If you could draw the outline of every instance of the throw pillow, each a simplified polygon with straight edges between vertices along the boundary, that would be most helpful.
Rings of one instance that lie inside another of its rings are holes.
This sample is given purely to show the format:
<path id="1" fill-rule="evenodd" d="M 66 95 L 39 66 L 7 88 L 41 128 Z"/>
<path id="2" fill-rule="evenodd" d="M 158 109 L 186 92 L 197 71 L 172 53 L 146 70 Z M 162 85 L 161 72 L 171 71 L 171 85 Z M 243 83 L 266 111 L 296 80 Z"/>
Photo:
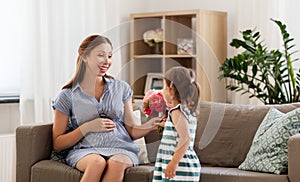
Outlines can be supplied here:
<path id="1" fill-rule="evenodd" d="M 66 160 L 65 159 L 68 154 L 68 151 L 70 150 L 64 150 L 60 152 L 55 152 L 57 151 L 52 150 L 51 154 L 50 159 L 53 160 L 64 163 L 66 163 Z"/>
<path id="2" fill-rule="evenodd" d="M 256 171 L 263 172 L 278 174 L 287 173 L 288 153 L 288 139 L 292 136 L 298 133 L 300 129 L 300 108 L 298 108 L 285 114 L 282 113 L 275 108 L 271 108 L 265 117 L 258 129 L 255 135 L 251 146 L 246 158 L 243 162 L 238 168 L 244 170 Z"/>
<path id="3" fill-rule="evenodd" d="M 140 150 L 138 154 L 139 162 L 141 164 L 149 163 L 148 158 L 146 145 L 144 137 L 140 138 L 134 141 L 134 143 L 138 145 L 140 148 Z M 136 116 L 137 125 L 141 125 L 141 114 L 140 110 L 135 110 L 134 112 L 135 118 Z"/>
<path id="4" fill-rule="evenodd" d="M 71 148 L 58 152 L 54 151 L 54 150 L 53 148 L 51 154 L 50 159 L 53 160 L 64 163 L 66 163 L 66 160 L 65 159 L 68 154 L 68 153 L 70 149 Z M 66 133 L 67 133 L 73 130 L 73 128 L 70 122 L 68 122 L 67 129 L 66 128 Z"/>

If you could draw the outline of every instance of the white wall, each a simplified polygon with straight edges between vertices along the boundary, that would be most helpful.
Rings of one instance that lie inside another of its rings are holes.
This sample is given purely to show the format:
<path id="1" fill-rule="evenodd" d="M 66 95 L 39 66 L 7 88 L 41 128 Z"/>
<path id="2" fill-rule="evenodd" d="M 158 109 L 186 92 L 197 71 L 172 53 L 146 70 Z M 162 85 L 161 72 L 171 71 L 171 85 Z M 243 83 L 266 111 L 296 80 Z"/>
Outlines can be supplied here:
<path id="1" fill-rule="evenodd" d="M 295 38 L 294 41 L 294 42 L 296 45 L 296 50 L 300 50 L 300 30 L 299 32 L 300 26 L 298 18 L 300 14 L 299 8 L 300 6 L 300 1 L 298 0 L 289 0 L 290 4 L 286 4 L 285 7 L 282 8 L 286 9 L 283 11 L 284 18 L 285 17 L 283 21 L 287 26 L 287 30 L 290 34 L 291 38 Z M 294 58 L 300 58 L 300 51 L 299 51 L 295 54 Z M 300 68 L 300 62 L 297 62 L 297 68 Z"/>
<path id="2" fill-rule="evenodd" d="M 0 106 L 0 135 L 3 134 L 14 133 L 16 128 L 16 127 L 20 125 L 20 121 L 19 104 L 17 103 L 1 103 Z"/>

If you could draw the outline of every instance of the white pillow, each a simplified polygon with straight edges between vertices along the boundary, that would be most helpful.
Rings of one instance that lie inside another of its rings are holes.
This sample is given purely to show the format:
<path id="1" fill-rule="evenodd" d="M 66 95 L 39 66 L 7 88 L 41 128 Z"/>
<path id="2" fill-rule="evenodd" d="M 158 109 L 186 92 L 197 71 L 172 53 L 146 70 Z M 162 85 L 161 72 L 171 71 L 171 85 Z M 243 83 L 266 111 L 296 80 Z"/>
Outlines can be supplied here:
<path id="1" fill-rule="evenodd" d="M 146 144 L 143 136 L 142 138 L 140 138 L 134 141 L 134 143 L 138 145 L 140 148 L 140 152 L 138 153 L 139 163 L 142 164 L 149 163 L 147 151 Z M 137 125 L 141 125 L 141 114 L 140 110 L 136 110 L 135 109 L 134 114 L 136 118 L 136 123 Z"/>

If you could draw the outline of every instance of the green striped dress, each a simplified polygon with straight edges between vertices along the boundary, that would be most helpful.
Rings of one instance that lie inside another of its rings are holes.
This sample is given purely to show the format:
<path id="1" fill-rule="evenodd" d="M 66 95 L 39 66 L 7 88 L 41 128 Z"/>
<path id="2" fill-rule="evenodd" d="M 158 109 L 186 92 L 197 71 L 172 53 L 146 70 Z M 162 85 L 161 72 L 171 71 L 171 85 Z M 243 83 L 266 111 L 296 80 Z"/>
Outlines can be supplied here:
<path id="1" fill-rule="evenodd" d="M 200 174 L 201 166 L 198 158 L 193 148 L 195 137 L 197 122 L 196 117 L 192 116 L 187 108 L 181 105 L 177 105 L 176 107 L 172 108 L 169 112 L 176 109 L 180 109 L 181 111 L 187 119 L 189 123 L 190 137 L 191 139 L 190 144 L 184 156 L 180 161 L 177 169 L 176 170 L 176 175 L 174 178 L 170 179 L 165 178 L 164 172 L 174 153 L 176 149 L 178 142 L 179 137 L 175 127 L 170 117 L 170 113 L 166 121 L 161 142 L 158 151 L 156 159 L 154 173 L 153 178 L 153 182 L 170 181 L 184 181 L 199 182 L 200 178 Z"/>

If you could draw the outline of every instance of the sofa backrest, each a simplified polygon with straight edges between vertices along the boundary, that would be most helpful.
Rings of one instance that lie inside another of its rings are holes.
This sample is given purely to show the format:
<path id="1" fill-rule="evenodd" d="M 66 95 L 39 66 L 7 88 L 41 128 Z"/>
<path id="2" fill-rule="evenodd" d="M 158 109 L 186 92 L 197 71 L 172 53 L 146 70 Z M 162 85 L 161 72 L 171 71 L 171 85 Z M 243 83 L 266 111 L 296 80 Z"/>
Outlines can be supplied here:
<path id="1" fill-rule="evenodd" d="M 285 113 L 294 109 L 300 107 L 300 103 L 277 105 L 260 105 L 260 106 L 236 104 L 231 104 L 208 102 L 200 102 L 200 113 L 198 117 L 198 123 L 194 148 L 202 164 L 207 164 L 213 166 L 217 166 L 236 167 L 243 162 L 251 146 L 255 134 L 260 124 L 268 111 L 269 111 L 270 107 L 274 107 Z"/>
<path id="2" fill-rule="evenodd" d="M 202 164 L 213 166 L 236 167 L 244 161 L 252 143 L 252 141 L 257 130 L 264 117 L 271 107 L 274 107 L 285 113 L 290 111 L 300 106 L 300 103 L 273 105 L 263 105 L 257 106 L 253 105 L 233 104 L 210 102 L 200 102 L 200 113 L 198 116 L 198 122 L 195 141 L 194 148 Z M 161 137 L 155 130 L 145 137 L 147 145 L 148 158 L 150 162 L 154 162 Z"/>

